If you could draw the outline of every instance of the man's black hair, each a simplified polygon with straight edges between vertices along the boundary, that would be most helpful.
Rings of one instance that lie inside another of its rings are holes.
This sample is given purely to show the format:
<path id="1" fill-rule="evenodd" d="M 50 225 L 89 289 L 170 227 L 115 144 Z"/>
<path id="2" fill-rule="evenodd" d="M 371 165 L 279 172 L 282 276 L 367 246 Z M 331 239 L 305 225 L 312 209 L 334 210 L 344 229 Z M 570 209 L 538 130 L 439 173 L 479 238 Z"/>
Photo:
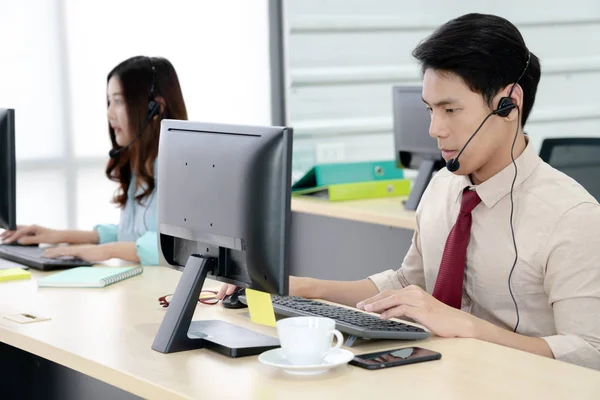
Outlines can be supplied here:
<path id="1" fill-rule="evenodd" d="M 451 20 L 438 28 L 415 48 L 412 54 L 421 64 L 423 73 L 428 69 L 453 73 L 461 77 L 471 90 L 480 94 L 492 109 L 496 109 L 499 104 L 492 104 L 492 100 L 500 90 L 518 79 L 526 65 L 529 52 L 519 31 L 511 22 L 499 16 L 483 14 L 471 13 Z M 519 83 L 524 93 L 522 112 L 522 127 L 526 123 L 534 103 L 541 72 L 539 59 L 532 53 L 528 67 Z"/>

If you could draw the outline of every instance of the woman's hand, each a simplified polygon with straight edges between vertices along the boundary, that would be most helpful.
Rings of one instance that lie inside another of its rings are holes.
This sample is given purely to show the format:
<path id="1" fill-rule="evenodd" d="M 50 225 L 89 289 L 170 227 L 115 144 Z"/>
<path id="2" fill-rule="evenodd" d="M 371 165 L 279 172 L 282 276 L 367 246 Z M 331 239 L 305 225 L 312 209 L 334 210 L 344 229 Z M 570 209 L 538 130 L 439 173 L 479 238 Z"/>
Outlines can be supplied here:
<path id="1" fill-rule="evenodd" d="M 113 257 L 112 256 L 107 245 L 74 245 L 72 246 L 61 246 L 49 248 L 44 252 L 44 256 L 50 258 L 54 258 L 68 256 L 75 257 L 90 262 L 98 262 L 105 261 Z"/>
<path id="2" fill-rule="evenodd" d="M 216 295 L 216 298 L 220 300 L 224 298 L 226 296 L 233 294 L 237 289 L 238 288 L 234 285 L 230 284 L 223 284 Z"/>
<path id="3" fill-rule="evenodd" d="M 8 244 L 16 242 L 23 245 L 40 244 L 40 243 L 57 244 L 63 242 L 61 231 L 50 229 L 36 225 L 30 225 L 26 226 L 17 226 L 17 230 L 13 231 L 4 231 L 0 236 L 0 240 L 4 243 Z"/>

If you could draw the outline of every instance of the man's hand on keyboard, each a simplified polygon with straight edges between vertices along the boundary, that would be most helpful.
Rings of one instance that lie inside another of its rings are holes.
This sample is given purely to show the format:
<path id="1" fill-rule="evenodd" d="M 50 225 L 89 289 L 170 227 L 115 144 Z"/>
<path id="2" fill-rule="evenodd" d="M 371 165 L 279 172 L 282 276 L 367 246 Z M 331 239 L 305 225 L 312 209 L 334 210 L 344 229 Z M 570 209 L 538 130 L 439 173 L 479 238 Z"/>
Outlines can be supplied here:
<path id="1" fill-rule="evenodd" d="M 5 231 L 0 234 L 0 240 L 4 243 L 10 244 L 16 242 L 24 245 L 45 243 L 54 244 L 61 242 L 60 232 L 58 231 L 35 225 L 31 225 L 27 226 L 18 226 L 16 231 Z"/>
<path id="2" fill-rule="evenodd" d="M 473 337 L 478 319 L 470 314 L 444 304 L 418 286 L 412 285 L 399 290 L 386 290 L 357 304 L 357 308 L 369 312 L 381 313 L 382 319 L 407 317 L 424 326 L 437 335 L 443 337 Z"/>
<path id="3" fill-rule="evenodd" d="M 49 258 L 68 257 L 74 257 L 91 262 L 98 262 L 107 260 L 112 257 L 106 245 L 73 245 L 71 246 L 61 246 L 49 248 L 44 252 L 44 256 Z"/>

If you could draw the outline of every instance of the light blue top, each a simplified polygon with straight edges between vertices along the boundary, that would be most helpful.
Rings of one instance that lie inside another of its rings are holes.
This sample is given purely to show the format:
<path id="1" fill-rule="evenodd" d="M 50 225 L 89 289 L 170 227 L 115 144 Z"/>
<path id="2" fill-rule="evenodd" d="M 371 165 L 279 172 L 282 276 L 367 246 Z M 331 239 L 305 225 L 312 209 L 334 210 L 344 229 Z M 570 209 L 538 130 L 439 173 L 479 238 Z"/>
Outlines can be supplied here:
<path id="1" fill-rule="evenodd" d="M 142 265 L 158 265 L 157 211 L 157 192 L 158 188 L 157 169 L 157 163 L 155 163 L 154 170 L 155 188 L 151 195 L 143 199 L 141 205 L 136 201 L 135 196 L 143 192 L 142 186 L 136 189 L 136 177 L 132 176 L 128 191 L 128 199 L 120 214 L 120 221 L 118 225 L 112 224 L 105 224 L 97 225 L 93 228 L 98 234 L 100 244 L 112 242 L 135 242 L 138 256 Z"/>

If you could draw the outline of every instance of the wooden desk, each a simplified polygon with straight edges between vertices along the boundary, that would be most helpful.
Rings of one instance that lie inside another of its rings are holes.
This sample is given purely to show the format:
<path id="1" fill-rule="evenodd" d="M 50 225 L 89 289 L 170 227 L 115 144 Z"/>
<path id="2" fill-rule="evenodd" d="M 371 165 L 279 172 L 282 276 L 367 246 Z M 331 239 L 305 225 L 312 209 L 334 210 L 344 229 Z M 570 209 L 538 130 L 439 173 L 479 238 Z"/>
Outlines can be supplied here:
<path id="1" fill-rule="evenodd" d="M 352 348 L 355 354 L 416 344 L 442 353 L 442 360 L 378 371 L 369 371 L 348 365 L 315 377 L 295 377 L 259 363 L 256 357 L 233 359 L 205 350 L 198 350 L 165 355 L 151 350 L 152 341 L 165 312 L 158 304 L 157 297 L 173 291 L 182 273 L 161 267 L 146 267 L 143 274 L 103 289 L 37 288 L 34 280 L 0 283 L 0 315 L 26 312 L 51 317 L 50 321 L 21 325 L 0 317 L 0 341 L 65 366 L 142 397 L 152 399 L 284 399 L 350 399 L 388 396 L 427 399 L 467 398 L 486 399 L 526 398 L 531 399 L 563 398 L 600 399 L 600 372 L 475 340 L 433 338 L 420 342 L 382 341 Z M 244 310 L 227 310 L 219 306 L 198 305 L 194 319 L 222 319 L 274 336 L 275 329 L 251 324 Z M 35 278 L 47 274 L 32 270 Z"/>
<path id="2" fill-rule="evenodd" d="M 414 211 L 405 210 L 403 202 L 407 197 L 398 197 L 364 200 L 331 202 L 325 199 L 303 196 L 293 196 L 291 203 L 292 211 L 335 218 L 339 218 L 354 221 L 381 225 L 385 226 L 412 230 L 416 229 L 416 220 Z"/>

